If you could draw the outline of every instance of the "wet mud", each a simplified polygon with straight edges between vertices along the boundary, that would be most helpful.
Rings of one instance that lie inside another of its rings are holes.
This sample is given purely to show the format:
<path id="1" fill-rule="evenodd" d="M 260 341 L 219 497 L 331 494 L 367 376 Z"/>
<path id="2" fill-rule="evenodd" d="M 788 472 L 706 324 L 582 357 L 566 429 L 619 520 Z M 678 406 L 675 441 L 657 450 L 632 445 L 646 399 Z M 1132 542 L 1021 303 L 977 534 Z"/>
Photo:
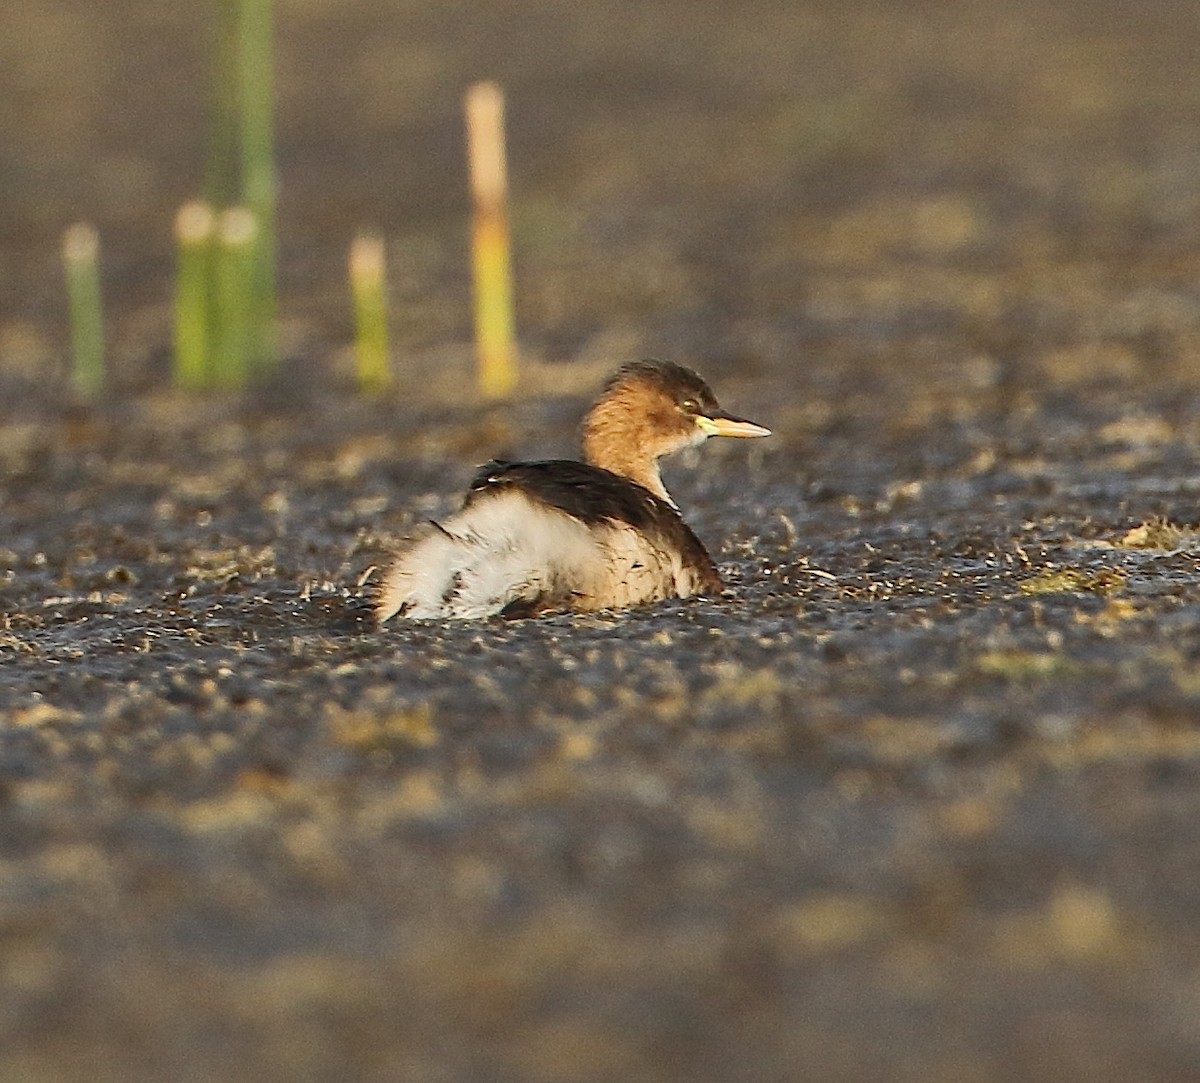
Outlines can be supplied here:
<path id="1" fill-rule="evenodd" d="M 188 398 L 165 390 L 169 219 L 194 174 L 171 126 L 198 106 L 176 79 L 191 17 L 136 3 L 22 12 L 27 33 L 76 46 L 110 109 L 65 77 L 53 102 L 74 104 L 79 124 L 49 110 L 9 137 L 3 167 L 6 294 L 0 316 L 0 1077 L 25 1080 L 606 1080 L 1187 1081 L 1200 1073 L 1200 214 L 1200 77 L 1188 57 L 1200 15 L 1183 2 L 1134 9 L 1101 1 L 1060 6 L 752 4 L 736 20 L 719 6 L 623 5 L 602 13 L 503 3 L 483 12 L 315 3 L 280 5 L 285 376 L 241 398 Z M 773 428 L 771 441 L 711 443 L 665 469 L 667 484 L 728 580 L 724 596 L 572 618 L 373 627 L 368 599 L 380 565 L 415 525 L 452 507 L 479 461 L 573 453 L 578 419 L 607 370 L 652 353 L 695 365 L 730 409 Z M 456 96 L 478 74 L 499 74 L 509 88 L 524 393 L 507 408 L 472 400 Z M 52 280 L 56 222 L 82 203 L 107 237 L 115 392 L 91 408 L 69 404 L 55 380 L 65 347 Z M 371 403 L 348 387 L 343 246 L 366 217 L 390 236 L 398 389 Z M 37 61 L 23 54 L 1 70 L 17 96 L 38 85 Z M 57 173 L 35 151 L 35 132 L 56 136 Z M 136 59 L 158 95 L 129 84 Z"/>

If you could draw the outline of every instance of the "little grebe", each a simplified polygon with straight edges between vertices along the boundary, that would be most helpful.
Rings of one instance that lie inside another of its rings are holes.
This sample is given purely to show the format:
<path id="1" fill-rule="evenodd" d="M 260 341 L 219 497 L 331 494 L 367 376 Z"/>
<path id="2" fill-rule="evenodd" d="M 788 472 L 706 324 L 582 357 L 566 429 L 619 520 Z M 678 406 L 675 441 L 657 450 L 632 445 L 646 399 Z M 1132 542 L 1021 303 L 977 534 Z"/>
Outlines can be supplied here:
<path id="1" fill-rule="evenodd" d="M 661 481 L 658 458 L 713 436 L 766 437 L 770 430 L 723 412 L 705 381 L 689 369 L 664 361 L 642 361 L 626 364 L 611 377 L 583 423 L 584 461 L 490 462 L 474 478 L 461 511 L 440 523 L 432 521 L 426 533 L 400 554 L 384 578 L 376 611 L 380 623 L 398 614 L 408 618 L 524 617 L 543 613 L 628 607 L 674 597 L 720 592 L 723 583 L 711 558 L 682 518 Z"/>

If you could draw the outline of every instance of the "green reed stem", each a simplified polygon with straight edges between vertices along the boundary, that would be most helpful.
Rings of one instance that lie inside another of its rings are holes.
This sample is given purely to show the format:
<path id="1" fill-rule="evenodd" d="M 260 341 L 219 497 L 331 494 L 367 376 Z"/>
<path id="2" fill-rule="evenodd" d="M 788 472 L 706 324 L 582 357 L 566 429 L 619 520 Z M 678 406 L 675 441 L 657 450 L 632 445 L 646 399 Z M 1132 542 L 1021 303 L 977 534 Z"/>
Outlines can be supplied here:
<path id="1" fill-rule="evenodd" d="M 72 353 L 72 384 L 77 394 L 86 399 L 92 399 L 100 393 L 105 382 L 104 329 L 102 297 L 99 267 L 99 235 L 91 224 L 80 223 L 69 227 L 64 236 L 63 255 L 68 298 Z"/>
<path id="2" fill-rule="evenodd" d="M 241 167 L 239 59 L 239 9 L 241 0 L 215 0 L 216 13 L 212 43 L 212 76 L 204 186 L 204 198 L 213 207 L 220 208 L 236 204 L 241 198 Z"/>
<path id="3" fill-rule="evenodd" d="M 210 206 L 227 209 L 222 215 L 209 280 L 207 343 L 210 356 L 206 376 L 197 368 L 188 370 L 202 383 L 210 382 L 227 387 L 242 386 L 253 374 L 272 368 L 276 359 L 276 170 L 274 152 L 273 8 L 271 0 L 217 0 L 217 25 L 213 61 L 213 90 L 205 187 Z M 247 254 L 244 239 L 234 239 L 247 212 L 251 217 L 251 249 Z M 236 298 L 230 293 L 233 280 L 241 282 L 242 296 Z M 180 357 L 180 363 L 194 364 L 196 357 Z"/>
<path id="4" fill-rule="evenodd" d="M 234 207 L 222 212 L 218 218 L 213 283 L 214 319 L 210 373 L 215 386 L 231 389 L 244 387 L 251 367 L 252 351 L 256 344 L 256 299 L 253 291 L 257 266 L 258 226 L 253 212 L 245 207 Z"/>
<path id="5" fill-rule="evenodd" d="M 349 274 L 355 314 L 356 334 L 357 378 L 360 390 L 367 395 L 380 395 L 390 386 L 392 379 L 388 342 L 385 245 L 380 237 L 360 234 L 352 244 L 349 259 Z"/>
<path id="6" fill-rule="evenodd" d="M 277 309 L 276 286 L 276 172 L 274 145 L 273 16 L 271 0 L 238 0 L 237 31 L 238 98 L 240 121 L 242 186 L 241 201 L 254 215 L 257 225 L 252 284 L 253 307 L 251 317 L 249 362 L 256 367 L 272 368 L 276 360 L 275 324 Z"/>
<path id="7" fill-rule="evenodd" d="M 215 215 L 208 203 L 193 201 L 181 208 L 176 219 L 177 259 L 174 324 L 174 376 L 177 386 L 198 390 L 208 385 L 212 379 L 210 350 L 214 249 Z"/>

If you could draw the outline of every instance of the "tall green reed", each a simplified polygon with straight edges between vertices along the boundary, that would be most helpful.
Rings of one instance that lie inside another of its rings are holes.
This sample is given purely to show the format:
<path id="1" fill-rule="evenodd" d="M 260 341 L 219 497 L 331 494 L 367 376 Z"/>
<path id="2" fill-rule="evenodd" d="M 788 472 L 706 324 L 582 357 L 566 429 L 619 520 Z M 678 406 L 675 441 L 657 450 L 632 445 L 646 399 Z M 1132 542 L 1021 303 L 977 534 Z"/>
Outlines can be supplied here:
<path id="1" fill-rule="evenodd" d="M 209 220 L 207 240 L 185 226 L 200 224 L 193 214 L 196 203 L 182 209 L 177 223 L 178 259 L 175 326 L 176 380 L 182 387 L 238 387 L 273 368 L 277 362 L 276 209 L 277 176 L 274 149 L 273 17 L 271 0 L 215 0 L 215 28 L 212 69 L 213 89 L 204 187 Z"/>

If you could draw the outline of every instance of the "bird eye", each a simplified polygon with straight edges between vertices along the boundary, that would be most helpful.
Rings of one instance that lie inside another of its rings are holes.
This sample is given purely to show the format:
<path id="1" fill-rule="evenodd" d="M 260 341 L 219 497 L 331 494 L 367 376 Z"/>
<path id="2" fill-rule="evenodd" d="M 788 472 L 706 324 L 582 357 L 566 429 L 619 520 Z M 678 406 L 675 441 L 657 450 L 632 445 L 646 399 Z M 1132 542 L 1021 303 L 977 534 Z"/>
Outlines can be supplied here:
<path id="1" fill-rule="evenodd" d="M 688 414 L 698 414 L 700 410 L 699 403 L 694 399 L 689 398 L 679 403 L 679 408 L 684 412 Z"/>

